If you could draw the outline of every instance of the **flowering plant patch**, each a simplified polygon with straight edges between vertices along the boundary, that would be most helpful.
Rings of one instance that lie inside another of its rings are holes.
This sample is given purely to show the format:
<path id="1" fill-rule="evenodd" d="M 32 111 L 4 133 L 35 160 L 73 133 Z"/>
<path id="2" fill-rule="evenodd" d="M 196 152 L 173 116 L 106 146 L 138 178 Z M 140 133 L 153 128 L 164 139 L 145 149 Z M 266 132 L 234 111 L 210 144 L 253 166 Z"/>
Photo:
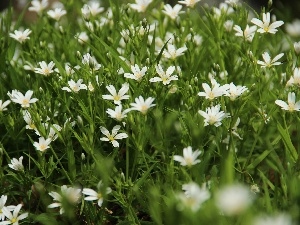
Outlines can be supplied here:
<path id="1" fill-rule="evenodd" d="M 251 11 L 244 2 L 236 0 L 227 0 L 215 6 L 204 6 L 200 0 L 177 1 L 173 4 L 157 0 L 104 1 L 88 0 L 71 1 L 63 0 L 53 3 L 47 0 L 33 0 L 24 7 L 24 13 L 30 10 L 37 18 L 29 23 L 22 15 L 17 16 L 12 8 L 0 13 L 0 161 L 2 166 L 0 172 L 0 224 L 171 224 L 243 224 L 248 225 L 271 224 L 296 224 L 300 219 L 299 126 L 300 34 L 290 27 L 297 27 L 297 22 L 289 22 L 287 18 L 277 18 L 271 4 L 260 12 Z"/>

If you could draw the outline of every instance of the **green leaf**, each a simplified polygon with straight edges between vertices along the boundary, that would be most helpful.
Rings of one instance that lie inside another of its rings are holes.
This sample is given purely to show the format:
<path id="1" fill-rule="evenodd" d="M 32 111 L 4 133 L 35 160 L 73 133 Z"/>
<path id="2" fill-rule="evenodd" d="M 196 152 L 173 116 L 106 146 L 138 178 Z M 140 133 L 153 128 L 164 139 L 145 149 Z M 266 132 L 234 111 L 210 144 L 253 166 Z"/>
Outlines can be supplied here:
<path id="1" fill-rule="evenodd" d="M 290 136 L 287 130 L 286 130 L 278 123 L 277 122 L 277 127 L 283 141 L 286 148 L 287 148 L 291 155 L 294 161 L 295 162 L 296 162 L 298 158 L 298 154 L 297 151 L 293 145 L 291 141 Z"/>
<path id="2" fill-rule="evenodd" d="M 52 216 L 52 214 L 43 213 L 38 215 L 34 218 L 34 221 L 38 222 L 44 225 L 56 225 L 57 223 L 56 219 Z"/>
<path id="3" fill-rule="evenodd" d="M 253 169 L 266 158 L 269 154 L 270 152 L 271 154 L 272 150 L 265 150 L 262 154 L 257 157 L 252 163 L 248 165 L 246 169 L 249 170 Z"/>

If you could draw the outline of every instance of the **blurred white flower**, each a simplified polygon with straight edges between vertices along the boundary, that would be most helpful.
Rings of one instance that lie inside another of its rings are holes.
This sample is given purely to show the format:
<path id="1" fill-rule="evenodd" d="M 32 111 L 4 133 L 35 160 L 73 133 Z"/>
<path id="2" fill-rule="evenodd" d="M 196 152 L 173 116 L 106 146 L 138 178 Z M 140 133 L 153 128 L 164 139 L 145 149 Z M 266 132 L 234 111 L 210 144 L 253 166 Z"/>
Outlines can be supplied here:
<path id="1" fill-rule="evenodd" d="M 62 16 L 66 15 L 67 12 L 65 12 L 67 11 L 61 8 L 55 8 L 54 10 L 50 10 L 47 12 L 48 16 L 57 21 L 59 21 Z"/>
<path id="2" fill-rule="evenodd" d="M 287 86 L 289 86 L 296 85 L 300 87 L 300 68 L 295 68 L 293 72 L 293 76 L 291 76 L 286 85 Z"/>
<path id="3" fill-rule="evenodd" d="M 27 40 L 30 39 L 29 35 L 30 35 L 32 31 L 29 29 L 25 29 L 27 30 L 21 31 L 15 30 L 14 33 L 10 33 L 9 36 L 14 39 L 18 41 L 18 42 L 22 44 L 23 43 Z"/>
<path id="4" fill-rule="evenodd" d="M 158 73 L 159 77 L 155 77 L 150 79 L 149 81 L 152 82 L 162 82 L 164 86 L 165 85 L 169 85 L 172 80 L 178 80 L 178 76 L 176 75 L 172 75 L 176 68 L 175 66 L 170 66 L 165 72 L 163 69 L 161 65 L 159 64 L 157 65 L 155 65 L 156 72 Z"/>
<path id="5" fill-rule="evenodd" d="M 264 61 L 257 60 L 257 64 L 261 65 L 262 68 L 267 67 L 269 68 L 273 66 L 282 64 L 281 62 L 277 62 L 279 59 L 283 57 L 284 53 L 281 53 L 274 57 L 275 58 L 271 60 L 271 58 L 268 52 L 264 52 L 262 55 Z"/>
<path id="6" fill-rule="evenodd" d="M 33 92 L 32 90 L 28 90 L 24 96 L 21 92 L 14 90 L 13 89 L 12 94 L 8 93 L 9 96 L 13 102 L 20 104 L 22 108 L 29 108 L 30 106 L 30 104 L 34 103 L 39 100 L 37 98 L 33 98 L 31 99 Z"/>
<path id="7" fill-rule="evenodd" d="M 225 118 L 229 117 L 229 114 L 222 111 L 220 111 L 220 106 L 218 103 L 218 105 L 206 108 L 206 110 L 205 112 L 201 110 L 198 111 L 199 114 L 204 117 L 204 126 L 211 125 L 213 125 L 217 127 L 221 125 L 222 124 L 221 121 Z"/>
<path id="8" fill-rule="evenodd" d="M 188 7 L 193 8 L 194 7 L 196 3 L 200 2 L 202 0 L 185 0 L 181 1 L 178 1 L 178 3 L 186 5 Z"/>
<path id="9" fill-rule="evenodd" d="M 81 189 L 70 187 L 66 187 L 68 186 L 64 185 L 62 186 L 61 187 L 61 191 L 60 193 L 52 191 L 48 194 L 53 198 L 54 203 L 51 204 L 47 207 L 49 208 L 53 208 L 60 207 L 60 214 L 62 214 L 66 211 L 65 210 L 62 203 L 63 201 L 67 201 L 68 203 L 73 205 L 78 203 L 80 201 L 81 197 Z"/>
<path id="10" fill-rule="evenodd" d="M 6 207 L 4 207 L 2 208 L 2 212 L 6 218 L 6 220 L 4 219 L 0 224 L 6 224 L 19 225 L 20 220 L 22 220 L 28 217 L 28 213 L 24 213 L 20 215 L 19 214 L 20 210 L 22 206 L 23 205 L 19 204 L 14 208 L 13 213 Z"/>
<path id="11" fill-rule="evenodd" d="M 123 111 L 122 110 L 122 106 L 121 104 L 116 106 L 115 110 L 111 109 L 110 108 L 106 110 L 106 113 L 109 114 L 110 117 L 119 121 L 120 121 L 126 117 L 128 116 L 126 115 L 130 110 L 131 109 L 127 109 Z"/>
<path id="12" fill-rule="evenodd" d="M 182 185 L 182 190 L 185 192 L 179 194 L 178 197 L 182 204 L 183 205 L 179 205 L 179 206 L 182 211 L 182 208 L 188 208 L 195 212 L 196 211 L 200 208 L 203 203 L 209 199 L 211 195 L 209 191 L 207 190 L 206 185 L 207 184 L 203 184 L 202 187 L 199 187 L 198 184 L 194 183 L 195 182 L 190 182 L 190 183 Z"/>
<path id="13" fill-rule="evenodd" d="M 43 152 L 47 149 L 51 147 L 49 146 L 52 140 L 49 138 L 45 139 L 44 137 L 40 137 L 39 140 L 39 142 L 34 142 L 33 144 L 36 149 L 37 150 Z"/>
<path id="14" fill-rule="evenodd" d="M 290 215 L 284 213 L 280 213 L 272 216 L 270 215 L 266 216 L 268 215 L 259 216 L 256 218 L 254 220 L 252 224 L 255 225 L 292 225 L 293 223 Z"/>
<path id="15" fill-rule="evenodd" d="M 187 49 L 187 47 L 186 46 L 176 49 L 174 45 L 172 44 L 167 44 L 167 49 L 164 50 L 163 55 L 164 57 L 169 59 L 174 60 L 179 56 L 183 55 L 184 53 Z"/>
<path id="16" fill-rule="evenodd" d="M 45 75 L 43 76 L 48 76 L 52 73 L 54 72 L 53 68 L 55 65 L 56 64 L 52 61 L 48 64 L 44 61 L 40 62 L 39 63 L 39 64 L 41 68 L 34 68 L 34 72 L 40 74 Z"/>
<path id="17" fill-rule="evenodd" d="M 236 86 L 231 82 L 229 85 L 229 87 L 225 93 L 224 94 L 224 95 L 229 97 L 231 101 L 234 101 L 235 100 L 241 95 L 249 89 L 245 86 L 238 85 Z"/>
<path id="18" fill-rule="evenodd" d="M 6 107 L 12 102 L 9 100 L 4 101 L 4 103 L 1 99 L 0 101 L 0 113 L 1 111 L 5 111 L 8 109 Z"/>
<path id="19" fill-rule="evenodd" d="M 275 29 L 283 25 L 285 23 L 282 21 L 276 21 L 270 24 L 270 13 L 263 13 L 263 19 L 262 21 L 256 18 L 253 18 L 251 21 L 251 22 L 259 27 L 260 27 L 257 31 L 257 32 L 262 33 L 269 33 L 274 34 L 279 30 Z"/>
<path id="20" fill-rule="evenodd" d="M 92 1 L 87 4 L 85 4 L 81 10 L 82 14 L 85 19 L 89 19 L 92 15 L 94 17 L 100 13 L 104 11 L 104 8 L 99 6 L 101 5 L 98 3 L 100 2 Z"/>
<path id="21" fill-rule="evenodd" d="M 102 95 L 102 98 L 106 100 L 113 100 L 114 102 L 114 104 L 119 105 L 121 104 L 121 100 L 128 99 L 129 99 L 129 95 L 126 95 L 129 89 L 129 85 L 128 83 L 124 83 L 121 88 L 118 92 L 118 93 L 113 85 L 110 85 L 106 86 L 106 88 L 110 93 L 110 95 Z"/>
<path id="22" fill-rule="evenodd" d="M 206 83 L 202 83 L 202 86 L 204 90 L 204 92 L 199 92 L 198 95 L 207 99 L 212 100 L 215 98 L 219 97 L 225 94 L 227 91 L 229 87 L 229 85 L 228 84 L 224 85 L 221 86 L 213 77 L 211 80 L 211 87 Z"/>
<path id="23" fill-rule="evenodd" d="M 78 42 L 81 44 L 83 44 L 88 42 L 89 38 L 86 32 L 82 32 L 78 34 L 74 37 L 78 40 Z"/>
<path id="24" fill-rule="evenodd" d="M 201 161 L 198 159 L 197 158 L 201 153 L 201 151 L 197 150 L 193 151 L 191 146 L 187 146 L 189 147 L 183 149 L 183 157 L 178 155 L 174 155 L 173 158 L 176 161 L 180 162 L 180 165 L 183 166 L 187 166 L 189 167 L 196 164 L 200 163 Z"/>
<path id="25" fill-rule="evenodd" d="M 32 6 L 29 7 L 28 10 L 31 11 L 37 12 L 39 14 L 45 9 L 48 7 L 48 0 L 41 0 L 43 1 L 36 0 L 32 0 L 31 3 Z"/>
<path id="26" fill-rule="evenodd" d="M 155 99 L 151 97 L 148 97 L 145 101 L 144 98 L 141 96 L 137 97 L 139 98 L 135 98 L 135 103 L 131 103 L 129 104 L 133 107 L 129 109 L 132 110 L 140 111 L 143 114 L 145 115 L 147 113 L 148 109 L 156 105 L 151 103 L 155 100 Z"/>
<path id="27" fill-rule="evenodd" d="M 147 70 L 147 67 L 146 66 L 141 68 L 141 70 L 137 64 L 134 65 L 131 65 L 131 68 L 132 74 L 130 73 L 124 73 L 124 77 L 136 80 L 139 82 L 140 82 L 143 77 L 144 77 Z"/>
<path id="28" fill-rule="evenodd" d="M 87 90 L 87 86 L 81 82 L 83 82 L 83 79 L 80 79 L 76 82 L 72 79 L 69 81 L 68 82 L 69 87 L 63 87 L 62 90 L 64 90 L 68 92 L 72 92 L 77 93 L 81 90 Z"/>
<path id="29" fill-rule="evenodd" d="M 96 71 L 100 69 L 101 68 L 101 64 L 98 63 L 94 56 L 92 56 L 88 53 L 84 55 L 83 54 L 82 63 L 82 64 L 87 65 L 91 68 L 92 71 Z"/>
<path id="30" fill-rule="evenodd" d="M 229 216 L 238 215 L 247 209 L 251 204 L 253 200 L 253 197 L 251 193 L 249 188 L 243 185 L 239 184 L 235 184 L 233 185 L 225 186 L 218 191 L 216 195 L 216 204 L 222 213 Z"/>
<path id="31" fill-rule="evenodd" d="M 242 30 L 240 26 L 236 25 L 235 25 L 233 29 L 237 32 L 236 33 L 235 36 L 239 36 L 244 38 L 246 40 L 250 42 L 252 42 L 253 38 L 254 38 L 255 32 L 257 28 L 256 26 L 251 26 L 250 28 L 248 24 L 245 29 L 246 30 Z"/>
<path id="32" fill-rule="evenodd" d="M 284 110 L 292 112 L 295 111 L 300 111 L 300 100 L 296 102 L 296 97 L 294 92 L 289 92 L 288 95 L 288 103 L 285 102 L 281 100 L 276 100 L 275 103 L 276 104 L 278 105 Z"/>
<path id="33" fill-rule="evenodd" d="M 91 201 L 97 200 L 97 203 L 99 207 L 101 207 L 103 203 L 103 197 L 107 194 L 111 193 L 111 188 L 107 187 L 104 194 L 103 192 L 102 194 L 102 187 L 103 185 L 101 180 L 97 185 L 97 191 L 94 190 L 89 188 L 83 188 L 82 194 L 87 195 L 84 199 L 84 200 Z"/>
<path id="34" fill-rule="evenodd" d="M 293 23 L 287 23 L 285 26 L 286 31 L 290 36 L 295 37 L 299 37 L 300 35 L 300 19 L 295 19 L 291 22 Z"/>
<path id="35" fill-rule="evenodd" d="M 173 20 L 175 20 L 179 15 L 180 14 L 184 13 L 183 11 L 179 11 L 182 9 L 182 5 L 176 4 L 173 8 L 170 4 L 166 4 L 165 6 L 164 4 L 164 10 L 161 11 L 168 16 Z"/>
<path id="36" fill-rule="evenodd" d="M 19 171 L 23 171 L 24 169 L 24 167 L 22 163 L 23 157 L 22 155 L 19 159 L 19 160 L 15 158 L 14 157 L 11 161 L 11 164 L 8 164 L 9 167 L 14 170 Z"/>
<path id="37" fill-rule="evenodd" d="M 134 4 L 129 4 L 130 7 L 135 10 L 139 12 L 145 12 L 148 6 L 152 1 L 153 0 L 135 0 L 136 3 Z"/>
<path id="38" fill-rule="evenodd" d="M 119 129 L 120 131 L 121 126 L 117 125 L 113 127 L 111 134 L 110 133 L 106 128 L 101 126 L 100 128 L 101 132 L 107 137 L 103 137 L 99 139 L 102 141 L 106 141 L 111 142 L 114 147 L 119 147 L 119 143 L 116 140 L 127 138 L 129 136 L 125 133 L 120 133 L 118 134 Z"/>

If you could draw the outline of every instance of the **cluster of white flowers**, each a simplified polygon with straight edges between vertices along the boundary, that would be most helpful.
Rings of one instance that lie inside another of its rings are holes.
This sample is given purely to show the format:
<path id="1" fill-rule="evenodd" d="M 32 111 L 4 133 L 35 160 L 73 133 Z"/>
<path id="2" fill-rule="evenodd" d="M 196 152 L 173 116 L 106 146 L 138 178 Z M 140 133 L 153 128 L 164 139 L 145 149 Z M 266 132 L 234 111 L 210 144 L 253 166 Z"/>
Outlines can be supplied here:
<path id="1" fill-rule="evenodd" d="M 9 224 L 18 225 L 20 221 L 28 217 L 28 212 L 20 214 L 20 211 L 22 207 L 22 204 L 18 204 L 17 206 L 12 205 L 6 206 L 7 197 L 6 195 L 2 195 L 0 199 L 0 224 Z"/>
<path id="2" fill-rule="evenodd" d="M 48 208 L 59 208 L 60 210 L 60 214 L 63 214 L 67 209 L 64 208 L 64 206 L 63 202 L 66 202 L 71 205 L 75 205 L 79 204 L 83 194 L 85 195 L 84 200 L 88 201 L 92 201 L 97 200 L 97 203 L 100 208 L 103 205 L 104 197 L 108 194 L 112 192 L 111 187 L 107 187 L 104 191 L 103 188 L 103 184 L 101 179 L 97 185 L 97 191 L 94 190 L 89 188 L 84 188 L 82 189 L 74 187 L 68 187 L 65 185 L 61 186 L 60 191 L 60 192 L 51 191 L 49 194 L 53 199 L 54 202 L 49 205 L 48 204 Z"/>

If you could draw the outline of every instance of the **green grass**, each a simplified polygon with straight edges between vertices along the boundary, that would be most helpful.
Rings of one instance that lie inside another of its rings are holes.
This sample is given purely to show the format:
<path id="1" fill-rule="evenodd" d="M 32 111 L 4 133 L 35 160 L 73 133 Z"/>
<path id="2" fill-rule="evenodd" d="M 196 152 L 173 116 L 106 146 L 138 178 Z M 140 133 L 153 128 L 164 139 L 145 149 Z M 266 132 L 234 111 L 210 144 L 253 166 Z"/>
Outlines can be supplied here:
<path id="1" fill-rule="evenodd" d="M 84 21 L 81 11 L 85 1 L 63 1 L 66 13 L 57 23 L 47 15 L 48 9 L 39 14 L 36 21 L 29 23 L 21 16 L 14 21 L 12 8 L 0 14 L 0 101 L 12 100 L 5 111 L 0 111 L 0 168 L 1 195 L 7 195 L 6 206 L 22 204 L 21 213 L 29 212 L 28 217 L 19 222 L 26 224 L 171 224 L 250 224 L 262 224 L 254 221 L 261 216 L 269 216 L 280 224 L 289 224 L 290 219 L 296 224 L 300 220 L 299 159 L 299 111 L 285 111 L 274 101 L 281 100 L 287 103 L 288 93 L 295 92 L 296 102 L 300 99 L 299 82 L 287 87 L 286 82 L 294 75 L 300 61 L 293 45 L 298 40 L 285 32 L 284 25 L 279 27 L 275 34 L 255 32 L 252 42 L 238 36 L 233 28 L 227 30 L 223 24 L 229 20 L 243 29 L 248 25 L 253 26 L 248 18 L 250 11 L 246 5 L 237 5 L 229 15 L 224 11 L 217 17 L 214 9 L 198 5 L 194 8 L 182 7 L 183 12 L 174 21 L 162 12 L 164 5 L 161 1 L 153 0 L 145 12 L 134 11 L 127 2 L 108 1 L 104 11 Z M 112 118 L 106 113 L 106 109 L 115 109 L 114 101 L 104 99 L 101 95 L 109 95 L 107 85 L 113 85 L 118 93 L 124 83 L 129 84 L 128 99 L 121 100 L 122 110 L 129 109 L 139 96 L 154 98 L 153 105 L 144 113 L 131 109 L 121 121 Z M 206 83 L 211 87 L 211 77 L 227 91 L 230 83 L 243 86 L 249 89 L 233 101 L 223 93 L 211 100 L 197 94 L 204 91 L 202 84 Z M 197 158 L 200 162 L 191 166 L 183 166 L 173 159 L 174 155 L 182 156 L 184 148 L 189 146 L 202 152 Z M 227 115 L 217 127 L 212 120 L 206 127 L 204 117 L 198 112 L 217 105 Z M 24 94 L 29 90 L 33 91 L 32 98 L 39 99 L 27 108 L 22 107 L 7 95 L 15 90 Z M 117 124 L 121 127 L 118 133 L 125 133 L 127 137 L 117 140 L 120 146 L 114 147 L 111 142 L 99 140 L 105 136 L 99 128 L 104 126 L 110 133 Z M 178 78 L 165 85 L 161 82 L 150 82 L 150 78 L 159 77 L 156 67 L 159 63 L 165 71 L 175 65 L 173 74 Z M 284 53 L 279 65 L 263 68 L 257 62 L 265 51 L 273 58 L 280 53 Z M 23 68 L 25 64 L 39 69 L 42 61 L 55 63 L 54 71 L 47 76 Z M 82 191 L 88 188 L 96 190 L 100 180 L 103 184 L 98 190 L 104 200 L 100 207 L 96 201 L 88 201 Z M 124 73 L 132 73 L 131 66 L 137 64 L 140 69 L 147 66 L 147 71 L 140 81 L 124 77 Z M 9 36 L 14 30 L 31 29 L 30 38 L 21 43 Z M 187 50 L 180 56 L 173 59 L 166 58 L 164 53 L 172 43 L 177 49 L 185 46 Z M 61 205 L 57 208 L 48 208 L 55 201 L 49 193 L 60 192 L 63 185 L 69 188 L 60 201 Z M 62 90 L 72 78 L 76 83 L 80 78 L 86 87 L 78 92 Z M 40 137 L 49 138 L 49 132 L 56 136 L 49 139 L 49 148 L 39 152 L 36 147 Z M 13 158 L 19 159 L 22 155 L 24 170 L 18 171 L 8 166 Z M 236 186 L 240 188 L 227 201 L 221 191 Z M 25 109 L 33 122 L 37 131 L 26 128 L 24 117 Z M 192 194 L 184 194 L 183 186 L 192 182 L 198 185 Z M 95 70 L 91 60 L 88 64 L 82 60 L 88 52 L 101 67 Z M 85 31 L 89 38 L 87 42 L 80 44 L 75 36 Z M 220 198 L 237 206 L 236 210 L 219 206 Z M 255 11 L 252 17 L 262 19 L 262 13 Z M 209 196 L 201 201 L 198 196 L 205 193 Z M 72 70 L 72 74 L 64 68 L 67 62 Z M 82 196 L 74 200 L 76 189 Z M 86 26 L 85 22 L 91 22 L 93 31 Z M 272 7 L 263 11 L 272 13 Z M 127 37 L 121 37 L 126 29 Z M 60 207 L 64 208 L 64 213 L 60 214 Z M 239 199 L 239 191 L 243 192 Z"/>

